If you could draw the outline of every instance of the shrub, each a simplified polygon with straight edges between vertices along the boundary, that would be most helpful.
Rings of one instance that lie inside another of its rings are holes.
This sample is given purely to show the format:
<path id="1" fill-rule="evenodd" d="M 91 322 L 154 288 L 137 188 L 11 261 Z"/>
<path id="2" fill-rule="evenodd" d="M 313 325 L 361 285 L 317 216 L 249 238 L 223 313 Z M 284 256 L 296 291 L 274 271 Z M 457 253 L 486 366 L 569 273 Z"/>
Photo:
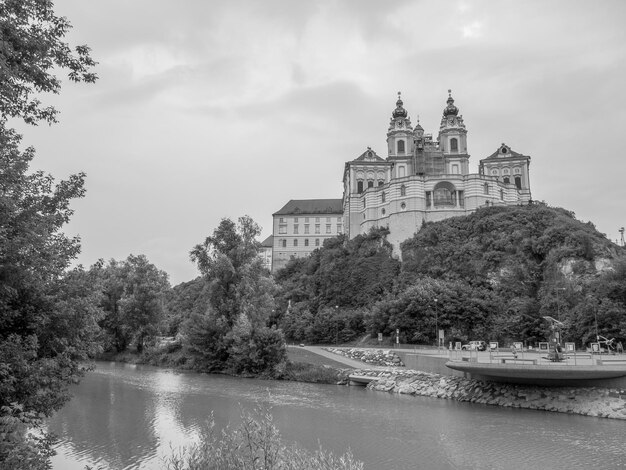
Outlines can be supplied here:
<path id="1" fill-rule="evenodd" d="M 268 409 L 259 408 L 252 413 L 241 411 L 241 424 L 235 429 L 226 428 L 221 433 L 216 431 L 214 422 L 212 418 L 202 432 L 200 443 L 182 449 L 166 459 L 166 468 L 170 470 L 292 470 L 363 470 L 363 464 L 355 460 L 350 451 L 338 457 L 321 449 L 311 452 L 292 446 L 285 445 L 280 438 L 279 431 L 273 422 L 273 418 Z"/>

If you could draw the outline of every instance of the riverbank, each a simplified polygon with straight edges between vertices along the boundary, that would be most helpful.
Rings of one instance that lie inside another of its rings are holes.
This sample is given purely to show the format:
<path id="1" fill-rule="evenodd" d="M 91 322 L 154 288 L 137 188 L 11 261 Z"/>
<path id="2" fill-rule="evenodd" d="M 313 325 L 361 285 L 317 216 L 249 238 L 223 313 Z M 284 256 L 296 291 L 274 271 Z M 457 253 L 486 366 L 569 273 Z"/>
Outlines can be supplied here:
<path id="1" fill-rule="evenodd" d="M 296 346 L 287 346 L 287 362 L 277 370 L 270 373 L 258 375 L 238 374 L 227 371 L 209 371 L 212 373 L 245 378 L 254 378 L 293 381 L 298 382 L 326 384 L 347 384 L 349 372 L 361 364 L 349 365 L 315 353 L 309 349 Z M 150 348 L 141 353 L 127 351 L 116 353 L 111 352 L 102 354 L 95 359 L 98 361 L 102 361 L 149 365 L 182 371 L 189 371 L 201 373 L 209 372 L 195 366 L 194 361 L 179 347 Z"/>
<path id="2" fill-rule="evenodd" d="M 327 384 L 349 384 L 348 375 L 353 374 L 367 376 L 375 379 L 367 386 L 371 390 L 468 402 L 480 404 L 557 412 L 626 420 L 626 389 L 591 387 L 560 387 L 556 388 L 488 382 L 403 368 L 397 354 L 392 350 L 370 350 L 366 348 L 322 348 L 327 351 L 338 356 L 336 361 L 320 355 L 313 347 L 288 347 L 289 360 L 280 377 L 263 377 L 300 382 Z M 138 353 L 125 353 L 106 356 L 105 360 L 153 365 L 181 370 L 195 370 L 176 353 L 162 354 Z M 340 362 L 344 358 L 361 361 L 363 369 L 357 369 Z"/>
<path id="3" fill-rule="evenodd" d="M 367 385 L 370 390 L 436 398 L 441 398 L 473 403 L 518 408 L 576 414 L 597 417 L 626 420 L 626 390 L 595 387 L 563 387 L 555 388 L 487 382 L 464 378 L 410 370 L 382 370 L 365 369 L 352 371 L 355 375 L 368 376 L 375 379 Z"/>

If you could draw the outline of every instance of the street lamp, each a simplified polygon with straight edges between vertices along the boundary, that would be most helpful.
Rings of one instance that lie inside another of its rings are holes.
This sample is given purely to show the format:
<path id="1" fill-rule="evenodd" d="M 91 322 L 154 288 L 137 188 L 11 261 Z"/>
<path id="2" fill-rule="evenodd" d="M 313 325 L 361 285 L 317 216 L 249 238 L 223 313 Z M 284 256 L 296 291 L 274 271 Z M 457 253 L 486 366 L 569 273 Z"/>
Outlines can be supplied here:
<path id="1" fill-rule="evenodd" d="M 435 308 L 435 317 L 436 327 L 435 334 L 437 346 L 438 351 L 439 349 L 439 344 L 438 325 L 438 313 L 437 298 L 434 298 Z"/>
<path id="2" fill-rule="evenodd" d="M 337 346 L 338 342 L 338 305 L 336 305 L 335 308 L 335 326 L 336 334 L 335 343 Z"/>

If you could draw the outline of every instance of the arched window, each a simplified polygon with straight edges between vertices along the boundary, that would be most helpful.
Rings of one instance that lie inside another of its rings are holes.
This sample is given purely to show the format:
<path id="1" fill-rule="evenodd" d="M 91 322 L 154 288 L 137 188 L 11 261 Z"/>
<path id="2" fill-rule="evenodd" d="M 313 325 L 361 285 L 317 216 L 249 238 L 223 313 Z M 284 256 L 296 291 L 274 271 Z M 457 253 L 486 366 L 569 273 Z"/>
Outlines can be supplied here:
<path id="1" fill-rule="evenodd" d="M 378 184 L 379 187 L 384 185 L 384 180 L 380 180 L 379 179 Z"/>
<path id="2" fill-rule="evenodd" d="M 401 185 L 400 190 L 400 196 L 406 196 L 406 187 L 405 185 Z"/>
<path id="3" fill-rule="evenodd" d="M 488 183 L 484 183 L 484 194 L 487 195 L 489 194 L 489 185 Z"/>
<path id="4" fill-rule="evenodd" d="M 453 152 L 458 152 L 458 139 L 456 138 L 451 138 L 450 141 L 450 151 Z"/>
<path id="5" fill-rule="evenodd" d="M 361 180 L 360 179 L 357 183 L 357 191 L 358 193 L 362 193 L 363 191 L 363 181 Z"/>
<path id="6" fill-rule="evenodd" d="M 510 184 L 510 178 L 507 176 L 506 175 L 503 179 L 504 183 L 509 184 Z"/>
<path id="7" fill-rule="evenodd" d="M 385 192 L 382 192 L 381 195 L 381 202 L 384 203 L 386 202 L 386 196 Z"/>
<path id="8" fill-rule="evenodd" d="M 521 178 L 520 176 L 515 176 L 515 184 L 518 190 L 520 190 L 522 189 L 522 185 Z"/>
<path id="9" fill-rule="evenodd" d="M 434 205 L 437 206 L 456 205 L 456 188 L 451 183 L 447 182 L 441 182 L 436 185 L 434 189 L 433 194 Z"/>
<path id="10" fill-rule="evenodd" d="M 375 183 L 371 180 L 369 180 L 367 184 L 368 189 L 369 188 L 373 188 L 374 184 Z"/>
<path id="11" fill-rule="evenodd" d="M 405 153 L 405 144 L 404 140 L 398 140 L 397 143 L 397 153 Z"/>

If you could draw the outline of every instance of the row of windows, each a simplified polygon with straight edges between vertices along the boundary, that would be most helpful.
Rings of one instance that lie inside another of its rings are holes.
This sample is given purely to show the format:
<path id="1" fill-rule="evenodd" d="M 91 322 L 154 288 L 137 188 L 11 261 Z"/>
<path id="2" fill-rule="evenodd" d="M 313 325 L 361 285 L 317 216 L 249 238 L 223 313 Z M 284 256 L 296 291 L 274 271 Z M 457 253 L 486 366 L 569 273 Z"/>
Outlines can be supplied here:
<path id="1" fill-rule="evenodd" d="M 281 217 L 280 219 L 279 217 L 279 223 L 282 224 L 286 224 L 289 219 L 290 218 L 285 218 Z M 293 223 L 299 223 L 299 217 L 293 217 Z M 309 217 L 304 217 L 304 223 L 309 223 L 310 219 Z M 320 223 L 320 217 L 315 217 L 315 223 Z M 338 223 L 342 222 L 342 217 L 338 217 L 336 218 Z M 331 222 L 331 217 L 326 217 L 326 222 L 329 223 Z"/>
<path id="2" fill-rule="evenodd" d="M 406 196 L 406 186 L 401 184 L 400 189 L 400 197 L 402 197 Z M 386 196 L 384 191 L 381 195 L 382 203 L 383 201 L 384 204 Z M 358 192 L 361 193 L 362 191 L 362 186 L 358 186 Z M 379 186 L 383 186 L 384 182 L 379 182 Z M 361 180 L 360 182 L 359 180 L 358 185 L 362 185 L 362 184 Z M 369 187 L 373 187 L 373 184 L 368 186 Z M 373 182 L 369 181 L 368 184 Z"/>
<path id="3" fill-rule="evenodd" d="M 432 193 L 435 206 L 442 205 L 456 205 L 457 197 L 455 188 L 450 184 L 438 183 L 433 192 Z M 521 176 L 515 176 L 515 184 L 517 189 L 521 189 Z M 427 207 L 431 207 L 431 191 L 426 191 Z M 462 208 L 464 206 L 463 191 L 458 191 L 459 195 L 459 204 Z M 484 194 L 489 196 L 490 190 L 490 186 L 488 183 L 484 183 Z M 406 196 L 406 189 L 405 185 L 401 185 L 400 190 L 400 196 Z M 381 203 L 386 203 L 386 194 L 383 190 L 381 194 Z M 510 180 L 508 176 L 503 178 L 504 183 L 510 184 Z M 504 200 L 504 192 L 501 188 L 500 193 L 500 199 Z M 363 208 L 366 209 L 366 200 L 363 198 Z"/>
<path id="4" fill-rule="evenodd" d="M 522 189 L 522 183 L 521 176 L 515 176 L 514 178 L 514 182 L 517 189 L 520 190 Z M 489 194 L 489 184 L 485 182 L 484 187 L 484 194 Z M 510 180 L 509 176 L 505 176 L 504 178 L 503 176 L 503 182 L 507 184 L 510 184 Z"/>
<path id="5" fill-rule="evenodd" d="M 509 175 L 510 173 L 510 169 L 508 168 L 503 168 L 502 171 L 502 175 Z M 498 169 L 492 169 L 491 171 L 491 175 L 496 176 L 498 176 L 500 173 Z M 521 174 L 521 169 L 519 168 L 514 168 L 514 174 L 519 175 Z"/>
<path id="6" fill-rule="evenodd" d="M 489 195 L 490 191 L 490 185 L 487 183 L 485 183 L 484 186 L 484 193 L 485 195 Z M 499 192 L 500 196 L 500 200 L 504 200 L 504 190 L 502 189 L 501 188 Z M 505 178 L 506 181 L 504 182 L 508 183 L 508 178 Z M 518 189 L 521 189 L 519 186 Z"/>
<path id="7" fill-rule="evenodd" d="M 286 248 L 287 246 L 287 240 L 285 239 L 280 239 L 279 242 L 279 247 Z M 304 244 L 305 248 L 310 246 L 309 242 L 311 241 L 308 239 L 304 239 Z M 299 239 L 294 239 L 293 242 L 293 247 L 297 247 L 299 243 Z M 320 246 L 320 239 L 316 237 L 315 242 L 315 246 L 318 247 Z"/>
<path id="8" fill-rule="evenodd" d="M 279 225 L 279 229 L 278 234 L 287 234 L 287 225 Z M 325 234 L 332 234 L 332 224 L 325 224 Z M 314 234 L 321 234 L 321 224 L 315 224 L 314 229 Z M 300 224 L 293 224 L 293 234 L 299 234 L 300 228 Z M 304 234 L 310 234 L 310 224 L 304 224 Z M 338 234 L 342 233 L 342 224 L 336 224 L 336 231 Z"/>
<path id="9" fill-rule="evenodd" d="M 361 194 L 364 190 L 364 181 L 362 180 L 358 180 L 357 183 L 357 192 Z M 373 188 L 374 186 L 374 181 L 372 180 L 368 180 L 367 183 L 367 188 Z M 378 180 L 378 185 L 379 187 L 384 185 L 386 183 L 382 180 Z"/>
<path id="10" fill-rule="evenodd" d="M 451 138 L 449 142 L 450 142 L 450 152 L 458 152 L 459 150 L 459 143 L 457 138 Z M 405 153 L 405 141 L 403 140 L 398 140 L 397 143 L 397 154 L 401 154 Z"/>

